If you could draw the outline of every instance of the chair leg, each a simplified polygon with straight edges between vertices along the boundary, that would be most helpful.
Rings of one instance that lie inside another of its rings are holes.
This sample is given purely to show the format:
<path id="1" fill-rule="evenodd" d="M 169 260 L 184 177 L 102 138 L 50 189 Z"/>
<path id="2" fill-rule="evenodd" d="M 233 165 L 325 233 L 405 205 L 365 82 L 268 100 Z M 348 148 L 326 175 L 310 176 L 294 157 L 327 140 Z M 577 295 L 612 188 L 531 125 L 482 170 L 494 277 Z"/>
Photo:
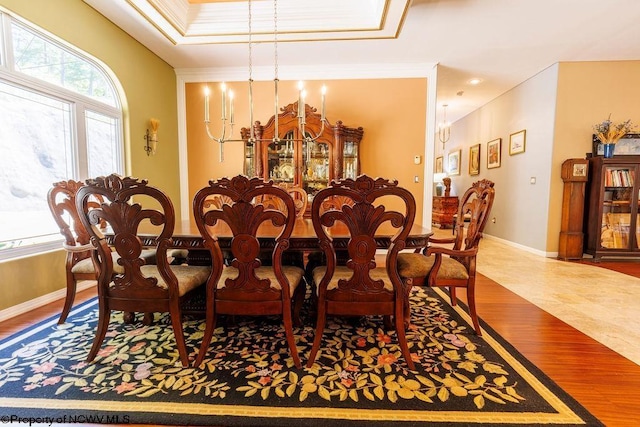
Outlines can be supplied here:
<path id="1" fill-rule="evenodd" d="M 476 335 L 481 336 L 482 332 L 480 327 L 477 313 L 476 309 L 475 292 L 475 284 L 472 280 L 468 285 L 467 290 L 467 300 L 470 314 L 476 334 Z"/>
<path id="2" fill-rule="evenodd" d="M 195 362 L 194 367 L 199 367 L 202 363 L 208 351 L 209 346 L 215 329 L 216 323 L 216 315 L 213 308 L 208 306 L 207 305 L 205 325 L 205 329 L 200 348 Z M 206 304 L 213 304 L 210 300 Z"/>
<path id="3" fill-rule="evenodd" d="M 415 366 L 413 361 L 409 350 L 407 341 L 405 331 L 404 319 L 402 315 L 403 310 L 401 306 L 399 309 L 396 309 L 395 322 L 395 328 L 401 351 L 408 367 L 412 370 L 415 370 Z"/>
<path id="4" fill-rule="evenodd" d="M 408 278 L 404 283 L 404 294 L 403 309 L 404 313 L 403 314 L 403 318 L 405 329 L 408 329 L 410 325 L 411 317 L 410 297 L 413 284 L 413 278 Z"/>
<path id="5" fill-rule="evenodd" d="M 456 291 L 456 287 L 452 286 L 449 287 L 449 288 L 451 303 L 452 306 L 456 306 L 457 304 L 457 298 Z"/>
<path id="6" fill-rule="evenodd" d="M 66 320 L 71 309 L 73 305 L 76 293 L 77 285 L 76 281 L 71 273 L 67 273 L 67 280 L 66 295 L 65 299 L 64 306 L 57 324 L 63 324 Z"/>
<path id="7" fill-rule="evenodd" d="M 149 326 L 153 324 L 154 320 L 154 313 L 152 312 L 145 312 L 144 315 L 143 319 L 143 323 L 145 326 Z"/>
<path id="8" fill-rule="evenodd" d="M 105 301 L 99 301 L 99 307 L 98 322 L 96 330 L 96 334 L 94 338 L 93 343 L 86 360 L 88 362 L 92 362 L 95 358 L 97 354 L 100 349 L 107 332 L 110 319 L 111 310 L 107 307 Z"/>
<path id="9" fill-rule="evenodd" d="M 301 370 L 301 362 L 299 357 L 293 332 L 293 328 L 291 316 L 291 311 L 289 307 L 283 311 L 283 322 L 285 330 L 286 337 L 289 348 L 290 353 L 293 359 L 295 367 Z"/>
<path id="10" fill-rule="evenodd" d="M 315 361 L 317 353 L 319 349 L 321 343 L 325 325 L 326 321 L 326 309 L 324 305 L 318 307 L 318 311 L 317 322 L 314 340 L 310 354 L 307 363 L 306 367 L 311 368 Z"/>
<path id="11" fill-rule="evenodd" d="M 171 321 L 174 333 L 176 344 L 181 362 L 183 367 L 189 367 L 189 360 L 188 351 L 186 347 L 185 339 L 183 329 L 181 312 L 179 306 L 178 302 L 175 307 L 173 306 L 170 307 L 170 313 Z"/>

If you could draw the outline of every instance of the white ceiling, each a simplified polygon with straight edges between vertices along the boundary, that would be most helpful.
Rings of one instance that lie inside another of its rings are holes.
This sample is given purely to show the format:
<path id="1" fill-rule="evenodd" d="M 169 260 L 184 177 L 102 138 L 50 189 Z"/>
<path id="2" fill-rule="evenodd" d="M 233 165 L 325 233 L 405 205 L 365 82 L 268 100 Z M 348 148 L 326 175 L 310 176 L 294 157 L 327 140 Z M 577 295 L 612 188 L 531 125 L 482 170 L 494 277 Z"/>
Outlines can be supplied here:
<path id="1" fill-rule="evenodd" d="M 441 120 L 441 105 L 448 104 L 447 119 L 455 121 L 553 64 L 563 61 L 640 60 L 640 0 L 278 0 L 278 61 L 280 78 L 295 80 L 295 73 L 306 69 L 305 79 L 324 78 L 341 70 L 362 70 L 363 76 L 382 77 L 391 70 L 396 75 L 405 71 L 408 78 L 417 72 L 425 76 L 438 64 L 437 101 Z M 248 68 L 248 10 L 246 0 L 83 0 L 178 70 L 236 70 Z M 273 2 L 269 0 L 253 0 L 251 37 L 254 42 L 273 41 Z M 253 47 L 253 67 L 270 68 L 273 79 L 274 54 L 273 43 L 255 43 Z M 473 77 L 483 80 L 477 86 L 467 83 Z"/>

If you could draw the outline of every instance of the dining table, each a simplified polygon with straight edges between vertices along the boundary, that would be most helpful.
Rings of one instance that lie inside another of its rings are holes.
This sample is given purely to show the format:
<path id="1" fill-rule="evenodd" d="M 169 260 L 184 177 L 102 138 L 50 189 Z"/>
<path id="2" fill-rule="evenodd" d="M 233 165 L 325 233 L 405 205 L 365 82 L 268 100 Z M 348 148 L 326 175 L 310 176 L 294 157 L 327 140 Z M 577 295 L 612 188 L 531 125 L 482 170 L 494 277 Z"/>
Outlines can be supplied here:
<path id="1" fill-rule="evenodd" d="M 290 251 L 319 251 L 319 242 L 311 218 L 302 217 L 296 219 L 295 225 L 290 238 Z M 173 243 L 172 247 L 176 248 L 192 250 L 204 249 L 204 241 L 193 219 L 188 219 L 176 222 L 173 234 Z M 412 227 L 405 242 L 407 249 L 421 249 L 427 246 L 429 238 L 433 233 L 431 228 L 415 223 Z M 265 222 L 259 227 L 257 235 L 262 249 L 271 249 L 275 244 L 274 238 L 280 233 L 280 227 L 276 226 L 269 222 Z M 347 249 L 348 242 L 350 237 L 348 229 L 344 224 L 339 222 L 331 229 L 329 234 L 333 239 L 335 250 Z M 379 227 L 375 236 L 376 245 L 378 249 L 385 249 L 389 247 L 393 236 L 397 233 L 397 229 L 387 222 Z M 231 247 L 231 241 L 233 237 L 231 230 L 226 223 L 220 222 L 213 226 L 212 234 L 217 236 L 221 249 L 227 249 Z M 138 235 L 144 246 L 154 246 L 156 234 L 153 228 L 141 225 Z"/>
<path id="2" fill-rule="evenodd" d="M 204 241 L 193 219 L 176 222 L 173 234 L 173 248 L 189 250 L 186 256 L 186 263 L 190 265 L 211 265 L 211 258 L 209 252 L 204 246 Z M 296 219 L 295 225 L 289 240 L 290 245 L 288 251 L 307 253 L 320 250 L 319 243 L 311 218 L 301 217 Z M 414 223 L 405 242 L 405 249 L 421 250 L 427 247 L 429 239 L 433 234 L 432 228 Z M 258 228 L 257 237 L 263 250 L 272 249 L 275 245 L 275 237 L 279 234 L 281 227 L 276 226 L 269 222 L 265 222 Z M 339 222 L 327 232 L 332 238 L 336 252 L 346 253 L 350 235 L 346 225 Z M 390 247 L 393 236 L 397 233 L 398 229 L 392 226 L 389 222 L 385 222 L 378 228 L 375 238 L 377 248 L 383 250 Z M 221 249 L 230 249 L 233 235 L 227 224 L 223 222 L 218 222 L 213 227 L 213 235 L 216 235 Z M 141 224 L 138 235 L 143 245 L 153 247 L 157 236 L 157 228 L 147 224 Z M 204 296 L 199 296 L 183 305 L 183 313 L 204 313 Z M 409 326 L 410 312 L 407 299 L 405 303 L 405 324 Z"/>

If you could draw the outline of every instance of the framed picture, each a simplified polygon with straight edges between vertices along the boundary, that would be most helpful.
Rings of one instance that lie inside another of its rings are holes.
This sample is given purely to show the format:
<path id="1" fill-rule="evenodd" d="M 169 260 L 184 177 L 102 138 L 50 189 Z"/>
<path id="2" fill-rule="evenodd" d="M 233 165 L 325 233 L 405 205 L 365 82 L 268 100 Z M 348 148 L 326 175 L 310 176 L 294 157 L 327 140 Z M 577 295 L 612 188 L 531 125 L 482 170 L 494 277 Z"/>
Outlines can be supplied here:
<path id="1" fill-rule="evenodd" d="M 498 168 L 501 164 L 501 138 L 497 138 L 487 143 L 487 169 Z"/>
<path id="2" fill-rule="evenodd" d="M 513 155 L 525 152 L 526 136 L 526 130 L 522 130 L 517 132 L 510 135 L 509 148 L 509 155 Z"/>
<path id="3" fill-rule="evenodd" d="M 438 156 L 440 157 L 436 157 L 435 162 L 435 169 L 434 173 L 443 173 L 443 156 Z"/>
<path id="4" fill-rule="evenodd" d="M 452 152 L 448 154 L 448 175 L 460 175 L 461 150 L 457 150 Z"/>
<path id="5" fill-rule="evenodd" d="M 469 156 L 469 175 L 473 176 L 474 175 L 478 175 L 480 172 L 480 151 L 481 147 L 479 143 L 470 147 Z"/>

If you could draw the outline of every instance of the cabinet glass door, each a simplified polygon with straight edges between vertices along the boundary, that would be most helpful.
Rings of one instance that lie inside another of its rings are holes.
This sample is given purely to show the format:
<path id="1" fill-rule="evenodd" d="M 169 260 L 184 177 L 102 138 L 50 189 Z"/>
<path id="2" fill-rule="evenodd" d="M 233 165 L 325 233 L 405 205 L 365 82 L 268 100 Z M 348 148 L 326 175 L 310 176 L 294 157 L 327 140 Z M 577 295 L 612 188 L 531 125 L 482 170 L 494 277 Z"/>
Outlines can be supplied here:
<path id="1" fill-rule="evenodd" d="M 244 174 L 249 177 L 253 177 L 255 174 L 255 145 L 251 143 L 245 143 L 245 147 L 244 152 L 245 156 L 244 167 Z"/>
<path id="2" fill-rule="evenodd" d="M 267 165 L 267 171 L 269 179 L 271 179 L 276 183 L 293 184 L 295 177 L 295 142 L 278 142 L 277 144 L 272 142 L 268 145 L 267 154 L 268 158 Z M 291 138 L 292 135 L 288 135 L 284 138 Z"/>
<path id="3" fill-rule="evenodd" d="M 636 228 L 635 232 L 636 236 L 636 242 L 635 249 L 639 249 L 640 247 L 640 190 L 639 190 L 637 206 L 636 211 L 637 209 L 636 216 Z"/>
<path id="4" fill-rule="evenodd" d="M 357 175 L 358 171 L 358 144 L 350 141 L 346 141 L 344 145 L 343 162 L 343 177 L 355 179 Z"/>
<path id="5" fill-rule="evenodd" d="M 635 168 L 629 168 L 612 166 L 605 168 L 604 184 L 603 212 L 601 236 L 601 245 L 603 248 L 616 249 L 628 249 L 630 246 L 630 231 L 631 209 L 634 183 L 635 179 Z"/>
<path id="6" fill-rule="evenodd" d="M 303 152 L 303 163 L 304 167 L 302 176 L 303 178 L 303 189 L 312 197 L 319 191 L 328 185 L 330 175 L 329 166 L 329 148 L 328 144 L 322 142 L 304 141 L 302 146 Z"/>

